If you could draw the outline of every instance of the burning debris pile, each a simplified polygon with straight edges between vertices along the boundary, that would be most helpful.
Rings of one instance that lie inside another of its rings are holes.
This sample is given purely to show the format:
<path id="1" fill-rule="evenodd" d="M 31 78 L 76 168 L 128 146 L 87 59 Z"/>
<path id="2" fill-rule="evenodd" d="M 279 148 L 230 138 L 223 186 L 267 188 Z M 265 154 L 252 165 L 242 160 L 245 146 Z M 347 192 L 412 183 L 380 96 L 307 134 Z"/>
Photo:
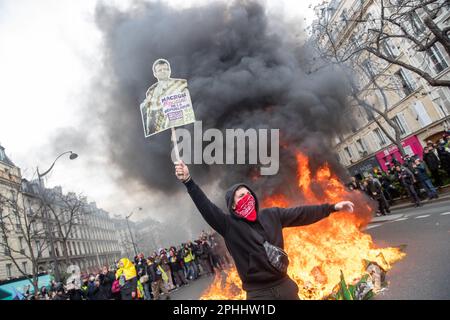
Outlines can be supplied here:
<path id="1" fill-rule="evenodd" d="M 366 234 L 361 231 L 368 223 L 373 212 L 371 206 L 361 193 L 350 193 L 331 171 L 328 165 L 321 166 L 313 175 L 310 169 L 308 158 L 301 153 L 297 153 L 298 194 L 304 204 L 334 203 L 346 199 L 351 199 L 355 204 L 355 211 L 351 213 L 335 213 L 326 219 L 312 225 L 283 229 L 285 249 L 290 259 L 288 274 L 299 285 L 299 298 L 304 299 L 367 299 L 381 290 L 385 279 L 385 273 L 392 268 L 392 264 L 406 256 L 399 247 L 377 248 L 370 235 Z M 241 288 L 241 283 L 235 269 L 227 272 L 225 277 L 217 276 L 214 282 L 203 295 L 201 299 L 245 299 L 245 293 Z M 298 200 L 290 199 L 278 193 L 263 200 L 263 207 L 273 206 L 284 207 L 299 205 Z"/>

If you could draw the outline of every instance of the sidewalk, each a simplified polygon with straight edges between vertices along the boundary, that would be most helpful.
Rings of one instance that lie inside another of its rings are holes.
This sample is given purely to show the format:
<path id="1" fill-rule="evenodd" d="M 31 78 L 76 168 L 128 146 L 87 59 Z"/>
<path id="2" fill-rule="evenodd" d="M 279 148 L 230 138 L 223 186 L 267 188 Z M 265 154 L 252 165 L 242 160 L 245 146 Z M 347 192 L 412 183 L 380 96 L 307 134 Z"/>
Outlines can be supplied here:
<path id="1" fill-rule="evenodd" d="M 385 216 L 378 216 L 380 217 L 374 216 L 368 224 L 390 221 L 392 221 L 406 216 L 406 213 L 392 213 Z M 410 198 L 404 198 L 400 200 L 402 203 L 395 205 L 390 207 L 391 212 L 397 210 L 401 210 L 407 208 L 415 208 L 415 204 L 410 202 Z M 425 200 L 421 202 L 424 204 L 436 203 L 446 201 L 450 201 L 450 193 L 447 189 L 445 193 L 440 193 L 439 198 L 431 200 Z"/>
<path id="2" fill-rule="evenodd" d="M 402 203 L 397 204 L 390 207 L 390 210 L 397 210 L 411 207 L 411 208 L 415 206 L 414 203 L 411 202 L 410 198 L 404 198 L 406 199 L 401 199 Z M 450 193 L 446 193 L 442 194 L 441 192 L 438 199 L 427 200 L 421 201 L 425 204 L 426 203 L 433 203 L 450 200 Z"/>

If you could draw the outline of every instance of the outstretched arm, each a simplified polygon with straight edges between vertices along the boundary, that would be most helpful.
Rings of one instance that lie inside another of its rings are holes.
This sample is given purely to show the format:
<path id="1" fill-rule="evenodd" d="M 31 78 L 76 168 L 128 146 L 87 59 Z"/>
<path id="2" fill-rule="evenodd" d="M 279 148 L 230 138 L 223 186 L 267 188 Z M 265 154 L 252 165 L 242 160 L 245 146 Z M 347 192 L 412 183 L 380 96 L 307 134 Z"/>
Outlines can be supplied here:
<path id="1" fill-rule="evenodd" d="M 304 206 L 289 208 L 280 208 L 279 217 L 283 228 L 284 227 L 290 227 L 306 225 L 312 224 L 321 220 L 329 216 L 333 212 L 343 210 L 347 211 L 352 212 L 354 204 L 349 201 L 343 201 L 334 205 L 328 204 L 318 205 Z"/>
<path id="2" fill-rule="evenodd" d="M 215 204 L 210 201 L 201 189 L 193 180 L 190 175 L 187 167 L 182 160 L 175 165 L 175 173 L 178 179 L 182 181 L 185 185 L 188 191 L 188 192 L 197 208 L 203 217 L 209 225 L 222 235 L 224 235 L 226 231 L 228 224 L 228 219 L 226 214 L 219 208 Z"/>

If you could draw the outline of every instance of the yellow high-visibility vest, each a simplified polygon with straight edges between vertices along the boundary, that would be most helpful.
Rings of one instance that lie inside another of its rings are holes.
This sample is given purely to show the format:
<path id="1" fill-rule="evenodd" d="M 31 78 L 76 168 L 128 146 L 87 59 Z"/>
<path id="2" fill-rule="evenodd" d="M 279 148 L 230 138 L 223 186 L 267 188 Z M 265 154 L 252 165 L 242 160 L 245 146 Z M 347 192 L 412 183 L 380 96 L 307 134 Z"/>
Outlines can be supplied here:
<path id="1" fill-rule="evenodd" d="M 184 257 L 184 262 L 186 263 L 191 262 L 194 258 L 192 254 L 191 250 L 189 250 L 189 254 L 188 255 Z"/>

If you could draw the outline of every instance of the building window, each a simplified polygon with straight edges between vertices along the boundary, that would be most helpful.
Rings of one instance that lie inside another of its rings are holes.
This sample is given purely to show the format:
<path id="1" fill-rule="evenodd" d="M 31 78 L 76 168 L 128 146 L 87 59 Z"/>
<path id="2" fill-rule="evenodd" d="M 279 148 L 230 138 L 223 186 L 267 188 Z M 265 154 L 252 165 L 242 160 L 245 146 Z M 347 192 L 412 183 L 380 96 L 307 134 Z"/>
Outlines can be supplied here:
<path id="1" fill-rule="evenodd" d="M 30 226 L 30 230 L 32 235 L 37 235 L 37 228 L 36 223 L 32 223 Z"/>
<path id="2" fill-rule="evenodd" d="M 348 22 L 348 19 L 347 10 L 345 7 L 342 11 L 340 16 L 341 20 L 341 21 L 345 22 L 346 26 Z"/>
<path id="3" fill-rule="evenodd" d="M 431 61 L 436 72 L 437 73 L 439 73 L 444 70 L 448 67 L 448 65 L 444 58 L 439 49 L 436 45 L 434 45 L 427 50 L 427 54 L 429 57 Z"/>
<path id="4" fill-rule="evenodd" d="M 389 39 L 387 39 L 381 42 L 381 49 L 384 54 L 388 57 L 392 59 L 394 59 L 399 55 L 399 51 L 398 50 Z"/>
<path id="5" fill-rule="evenodd" d="M 439 116 L 442 118 L 449 115 L 450 113 L 450 89 L 448 88 L 439 88 L 434 90 L 433 90 L 431 95 L 434 103 L 438 112 Z"/>
<path id="6" fill-rule="evenodd" d="M 9 246 L 8 239 L 5 235 L 3 235 L 3 239 L 4 255 L 9 256 L 11 252 L 8 246 Z"/>
<path id="7" fill-rule="evenodd" d="M 375 93 L 375 95 L 381 108 L 380 108 L 381 110 L 386 109 L 388 108 L 389 104 L 388 96 L 385 95 L 386 99 L 386 102 L 385 100 L 382 93 L 381 94 L 380 90 L 376 90 Z"/>
<path id="8" fill-rule="evenodd" d="M 400 88 L 399 88 L 405 96 L 407 96 L 411 94 L 414 90 L 414 84 L 412 79 L 408 73 L 404 70 L 403 69 L 399 69 L 395 74 L 395 75 L 400 82 Z"/>
<path id="9" fill-rule="evenodd" d="M 368 13 L 365 18 L 367 19 L 365 19 L 367 23 L 367 29 L 371 28 L 373 29 L 377 28 L 377 24 L 372 14 L 370 13 Z"/>
<path id="10" fill-rule="evenodd" d="M 365 155 L 363 154 L 367 153 L 367 148 L 364 141 L 363 142 L 362 138 L 356 140 L 356 144 L 359 152 L 361 153 L 359 154 Z"/>
<path id="11" fill-rule="evenodd" d="M 433 122 L 425 109 L 423 104 L 419 101 L 416 101 L 413 105 L 413 107 L 415 111 L 416 116 L 416 120 L 420 123 L 421 127 L 424 127 Z"/>
<path id="12" fill-rule="evenodd" d="M 12 278 L 12 264 L 6 264 L 6 272 L 7 278 Z"/>
<path id="13" fill-rule="evenodd" d="M 55 223 L 56 224 L 51 224 L 50 227 L 52 231 L 53 229 L 53 234 L 56 239 L 57 237 L 58 239 L 59 235 L 57 227 L 57 224 Z"/>
<path id="14" fill-rule="evenodd" d="M 39 240 L 35 240 L 35 244 L 37 253 L 37 256 L 40 257 L 42 256 L 41 248 L 41 244 Z"/>
<path id="15" fill-rule="evenodd" d="M 425 29 L 424 24 L 418 14 L 414 11 L 413 11 L 409 13 L 409 21 L 411 25 L 413 31 L 416 35 L 420 35 Z"/>
<path id="16" fill-rule="evenodd" d="M 350 160 L 351 162 L 353 157 L 353 156 L 349 148 L 350 147 L 345 147 L 344 150 L 346 153 L 346 154 Z"/>
<path id="17" fill-rule="evenodd" d="M 448 116 L 450 114 L 448 109 L 441 104 L 439 103 L 437 103 L 437 109 L 440 117 L 442 118 Z"/>
<path id="18" fill-rule="evenodd" d="M 27 262 L 22 262 L 22 269 L 23 273 L 27 274 L 28 270 L 27 272 Z"/>
<path id="19" fill-rule="evenodd" d="M 398 114 L 392 118 L 392 120 L 398 127 L 402 136 L 407 134 L 408 132 L 409 134 L 409 129 L 406 122 L 404 117 L 403 114 L 400 113 Z"/>
<path id="20" fill-rule="evenodd" d="M 365 60 L 362 64 L 364 68 L 364 70 L 369 79 L 370 80 L 374 78 L 375 76 L 375 72 L 371 63 L 370 60 Z"/>
<path id="21" fill-rule="evenodd" d="M 379 145 L 379 146 L 383 146 L 387 144 L 387 140 L 385 135 L 381 130 L 380 128 L 376 128 L 376 129 L 372 131 L 374 132 L 376 137 L 377 137 L 377 141 Z"/>
<path id="22" fill-rule="evenodd" d="M 16 230 L 21 231 L 21 224 L 20 217 L 17 211 L 15 210 L 14 209 L 14 214 L 16 225 Z"/>
<path id="23" fill-rule="evenodd" d="M 21 252 L 22 253 L 24 249 L 23 244 L 23 237 L 19 236 L 21 237 L 18 237 L 19 243 L 19 248 Z"/>

